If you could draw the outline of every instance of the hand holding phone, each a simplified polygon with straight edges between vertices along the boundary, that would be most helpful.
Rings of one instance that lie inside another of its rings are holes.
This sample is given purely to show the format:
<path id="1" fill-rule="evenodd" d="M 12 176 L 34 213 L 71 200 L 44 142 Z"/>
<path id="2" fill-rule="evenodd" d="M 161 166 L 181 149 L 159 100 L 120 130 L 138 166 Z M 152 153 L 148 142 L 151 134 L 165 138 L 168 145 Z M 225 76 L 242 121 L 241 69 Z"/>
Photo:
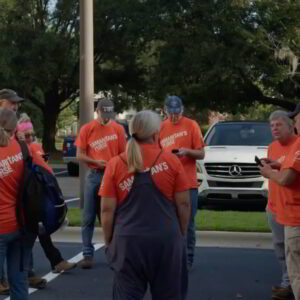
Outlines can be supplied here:
<path id="1" fill-rule="evenodd" d="M 263 167 L 263 165 L 259 158 L 256 156 L 255 157 L 255 161 L 257 165 Z"/>

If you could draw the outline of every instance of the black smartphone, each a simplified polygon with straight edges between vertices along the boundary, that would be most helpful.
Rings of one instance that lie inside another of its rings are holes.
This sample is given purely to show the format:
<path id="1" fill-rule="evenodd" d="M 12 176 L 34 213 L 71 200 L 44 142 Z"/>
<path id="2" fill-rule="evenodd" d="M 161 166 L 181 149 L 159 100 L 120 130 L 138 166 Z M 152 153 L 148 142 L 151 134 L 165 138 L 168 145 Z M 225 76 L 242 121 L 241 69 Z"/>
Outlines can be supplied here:
<path id="1" fill-rule="evenodd" d="M 257 156 L 255 156 L 255 160 L 256 164 L 262 167 L 263 165 L 260 160 Z"/>
<path id="2" fill-rule="evenodd" d="M 177 153 L 179 152 L 179 149 L 172 149 L 172 153 L 176 154 Z"/>

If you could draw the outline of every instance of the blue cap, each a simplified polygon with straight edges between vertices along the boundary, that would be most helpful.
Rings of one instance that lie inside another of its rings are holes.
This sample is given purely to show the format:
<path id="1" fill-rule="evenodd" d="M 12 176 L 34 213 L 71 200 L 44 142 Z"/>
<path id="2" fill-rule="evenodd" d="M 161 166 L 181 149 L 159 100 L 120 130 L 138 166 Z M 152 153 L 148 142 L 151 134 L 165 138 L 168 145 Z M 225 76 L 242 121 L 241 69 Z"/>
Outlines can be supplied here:
<path id="1" fill-rule="evenodd" d="M 165 100 L 165 106 L 167 113 L 172 114 L 179 114 L 182 112 L 183 104 L 182 106 L 182 101 L 179 97 L 175 96 L 168 96 Z"/>

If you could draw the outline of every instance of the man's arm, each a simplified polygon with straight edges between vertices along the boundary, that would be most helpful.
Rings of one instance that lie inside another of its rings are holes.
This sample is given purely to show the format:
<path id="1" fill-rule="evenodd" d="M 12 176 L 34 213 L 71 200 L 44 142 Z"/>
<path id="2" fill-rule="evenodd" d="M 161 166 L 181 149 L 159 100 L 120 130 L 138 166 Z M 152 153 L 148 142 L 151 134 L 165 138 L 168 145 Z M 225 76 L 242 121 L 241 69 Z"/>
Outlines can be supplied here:
<path id="1" fill-rule="evenodd" d="M 189 192 L 187 189 L 186 191 L 180 192 L 175 193 L 175 204 L 177 209 L 177 213 L 179 218 L 180 226 L 182 234 L 185 235 L 187 231 L 189 219 L 191 212 L 191 210 L 189 198 Z"/>
<path id="2" fill-rule="evenodd" d="M 204 159 L 205 155 L 205 151 L 204 148 L 198 149 L 194 149 L 180 148 L 178 153 L 175 154 L 180 157 L 183 156 L 187 156 L 196 160 L 199 159 Z"/>
<path id="3" fill-rule="evenodd" d="M 86 155 L 86 150 L 83 149 L 77 146 L 76 155 L 77 160 L 81 161 L 87 164 L 93 164 L 101 168 L 105 168 L 107 163 L 106 161 L 102 160 L 95 160 Z"/>
<path id="4" fill-rule="evenodd" d="M 106 247 L 110 242 L 111 242 L 113 233 L 114 219 L 116 208 L 116 199 L 114 198 L 107 198 L 103 197 L 102 199 L 101 197 L 101 222 L 104 235 L 104 239 Z"/>
<path id="5" fill-rule="evenodd" d="M 289 168 L 290 169 L 284 169 L 278 172 L 273 170 L 270 165 L 265 165 L 262 167 L 260 167 L 260 171 L 263 176 L 270 179 L 275 181 L 277 183 L 282 186 L 287 186 L 291 184 L 296 180 L 298 173 L 298 172 L 293 169 Z"/>

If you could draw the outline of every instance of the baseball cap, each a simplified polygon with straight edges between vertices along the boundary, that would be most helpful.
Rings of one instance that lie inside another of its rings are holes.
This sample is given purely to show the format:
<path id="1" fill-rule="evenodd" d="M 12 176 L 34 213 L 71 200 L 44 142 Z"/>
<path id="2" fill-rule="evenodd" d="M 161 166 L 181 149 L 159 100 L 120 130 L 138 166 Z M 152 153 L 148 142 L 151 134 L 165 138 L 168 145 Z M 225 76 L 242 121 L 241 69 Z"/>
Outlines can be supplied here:
<path id="1" fill-rule="evenodd" d="M 105 119 L 109 119 L 114 118 L 115 114 L 114 109 L 114 105 L 112 101 L 106 98 L 103 98 L 99 100 L 97 106 L 97 110 L 100 110 L 101 114 L 101 116 Z"/>
<path id="2" fill-rule="evenodd" d="M 183 108 L 182 101 L 179 97 L 175 96 L 168 96 L 165 100 L 165 106 L 167 113 L 172 114 L 178 114 L 182 112 L 182 106 Z"/>
<path id="3" fill-rule="evenodd" d="M 294 118 L 299 112 L 300 114 L 300 103 L 298 103 L 294 111 L 293 112 L 289 112 L 288 114 L 289 118 Z"/>
<path id="4" fill-rule="evenodd" d="M 16 92 L 14 90 L 8 89 L 1 89 L 0 92 L 0 100 L 5 99 L 11 102 L 17 103 L 21 103 L 21 102 L 25 101 L 25 99 L 18 96 Z"/>

